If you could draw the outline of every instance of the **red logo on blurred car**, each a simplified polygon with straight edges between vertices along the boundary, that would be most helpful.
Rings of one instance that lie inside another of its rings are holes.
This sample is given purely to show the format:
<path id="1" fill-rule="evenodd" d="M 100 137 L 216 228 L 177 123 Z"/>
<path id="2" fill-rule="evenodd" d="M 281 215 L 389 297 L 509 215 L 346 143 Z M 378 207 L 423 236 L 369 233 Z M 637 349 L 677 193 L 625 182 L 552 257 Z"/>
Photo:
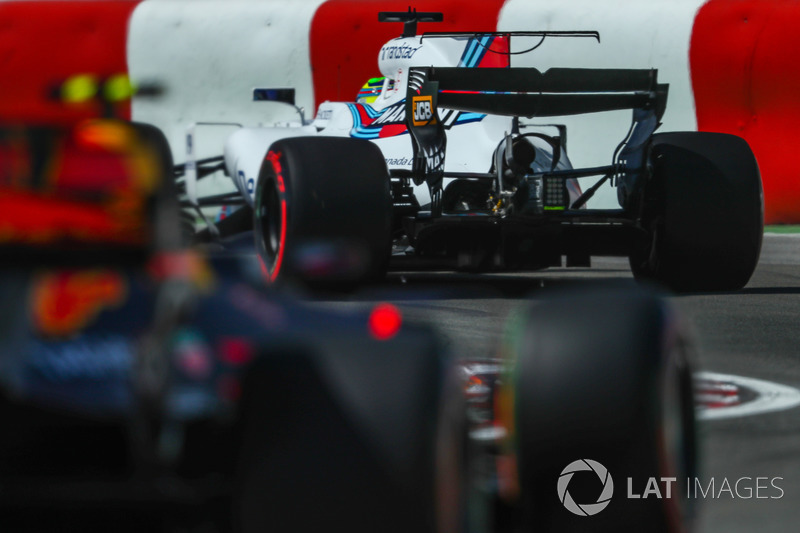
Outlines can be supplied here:
<path id="1" fill-rule="evenodd" d="M 46 275 L 38 280 L 34 286 L 32 308 L 34 324 L 39 333 L 48 336 L 65 336 L 75 333 L 89 324 L 104 309 L 121 304 L 128 293 L 126 283 L 118 273 L 104 270 L 60 272 Z"/>

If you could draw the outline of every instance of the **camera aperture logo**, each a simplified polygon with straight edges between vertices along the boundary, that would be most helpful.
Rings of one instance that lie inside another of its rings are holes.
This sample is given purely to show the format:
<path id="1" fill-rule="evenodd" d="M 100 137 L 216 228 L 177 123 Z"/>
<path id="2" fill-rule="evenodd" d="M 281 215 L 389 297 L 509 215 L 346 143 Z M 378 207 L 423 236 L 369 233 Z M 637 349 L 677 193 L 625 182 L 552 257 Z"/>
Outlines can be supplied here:
<path id="1" fill-rule="evenodd" d="M 559 499 L 566 509 L 575 514 L 581 516 L 592 516 L 597 514 L 604 510 L 610 502 L 613 495 L 614 487 L 613 480 L 609 472 L 603 465 L 596 461 L 589 459 L 581 459 L 571 463 L 564 468 L 559 477 L 557 487 Z M 568 491 L 568 486 L 574 474 L 580 471 L 593 471 L 598 477 L 603 486 L 602 492 L 595 503 L 581 504 L 576 503 Z"/>

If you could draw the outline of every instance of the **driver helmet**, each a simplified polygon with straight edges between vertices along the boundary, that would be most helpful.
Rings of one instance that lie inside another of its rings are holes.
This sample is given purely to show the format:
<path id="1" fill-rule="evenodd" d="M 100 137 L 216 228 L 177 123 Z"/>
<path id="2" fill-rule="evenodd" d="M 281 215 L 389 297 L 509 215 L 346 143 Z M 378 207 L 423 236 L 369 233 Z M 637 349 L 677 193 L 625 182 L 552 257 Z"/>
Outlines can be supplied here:
<path id="1" fill-rule="evenodd" d="M 358 104 L 373 104 L 377 99 L 381 92 L 385 78 L 383 77 L 375 77 L 377 78 L 372 78 L 365 83 L 359 91 L 356 100 Z"/>

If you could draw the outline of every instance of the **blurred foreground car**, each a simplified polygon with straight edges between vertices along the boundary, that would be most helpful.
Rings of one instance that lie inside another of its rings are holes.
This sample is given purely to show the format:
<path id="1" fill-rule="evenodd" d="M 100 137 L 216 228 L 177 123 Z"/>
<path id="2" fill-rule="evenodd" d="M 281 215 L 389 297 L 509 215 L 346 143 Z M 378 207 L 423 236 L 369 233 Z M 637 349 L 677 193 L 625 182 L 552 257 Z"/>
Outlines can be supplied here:
<path id="1" fill-rule="evenodd" d="M 693 409 L 687 361 L 691 349 L 673 311 L 655 295 L 630 288 L 547 296 L 519 311 L 507 327 L 498 365 L 477 373 L 447 357 L 437 336 L 428 328 L 406 324 L 395 308 L 381 304 L 368 314 L 343 315 L 317 312 L 247 282 L 260 269 L 244 259 L 222 257 L 211 262 L 182 247 L 166 140 L 152 127 L 105 119 L 48 127 L 6 126 L 0 132 L 0 246 L 3 250 L 0 278 L 0 514 L 15 530 L 314 531 L 345 528 L 353 532 L 570 530 L 586 527 L 586 518 L 566 509 L 559 481 L 564 466 L 583 458 L 602 463 L 617 480 L 691 476 L 694 463 Z M 617 494 L 591 522 L 594 530 L 681 531 L 688 511 L 685 500 L 626 500 Z M 578 486 L 598 481 L 575 475 L 570 500 L 589 509 Z"/>
<path id="2" fill-rule="evenodd" d="M 354 483 L 366 504 L 375 499 L 375 516 L 383 517 L 378 502 L 390 502 L 427 510 L 433 493 L 415 489 L 433 474 L 425 468 L 433 451 L 435 430 L 446 365 L 438 340 L 429 330 L 402 324 L 395 309 L 380 307 L 367 316 L 316 313 L 248 284 L 248 262 L 221 258 L 215 268 L 194 253 L 181 248 L 177 206 L 169 186 L 165 142 L 150 128 L 112 120 L 94 120 L 67 127 L 8 128 L 2 132 L 2 199 L 6 203 L 1 220 L 3 317 L 0 356 L 3 437 L 0 442 L 0 500 L 5 516 L 17 517 L 20 529 L 60 530 L 210 527 L 251 530 L 252 513 L 275 507 L 277 523 L 302 525 L 306 513 L 299 508 L 315 496 L 291 490 L 313 485 L 327 494 L 330 502 L 317 504 L 320 514 L 341 512 L 332 484 Z M 276 460 L 284 475 L 258 475 L 261 462 Z M 321 471 L 299 468 L 321 460 Z M 390 467 L 404 470 L 411 469 L 401 480 Z M 420 520 L 410 512 L 407 526 Z"/>
<path id="3" fill-rule="evenodd" d="M 302 118 L 295 126 L 240 128 L 228 137 L 221 156 L 199 160 L 194 157 L 195 129 L 210 123 L 193 124 L 187 131 L 187 161 L 176 169 L 185 178 L 186 206 L 243 205 L 237 212 L 199 234 L 198 239 L 214 239 L 253 228 L 258 252 L 270 282 L 308 278 L 307 252 L 334 242 L 366 258 L 367 267 L 357 274 L 332 268 L 328 274 L 332 279 L 351 277 L 366 280 L 381 276 L 388 267 L 402 269 L 531 270 L 561 265 L 565 255 L 569 266 L 588 266 L 592 255 L 628 256 L 635 278 L 655 281 L 677 291 L 737 290 L 746 285 L 759 259 L 763 228 L 762 184 L 756 160 L 746 141 L 733 135 L 702 132 L 655 133 L 666 110 L 668 85 L 658 82 L 656 70 L 552 68 L 548 71 L 511 67 L 511 57 L 534 50 L 547 38 L 601 38 L 593 31 L 556 31 L 417 34 L 417 23 L 442 21 L 443 14 L 409 12 L 382 12 L 379 21 L 404 23 L 403 35 L 386 43 L 379 52 L 378 65 L 383 77 L 368 81 L 355 103 L 323 102 L 311 122 Z M 566 127 L 551 124 L 553 117 L 632 109 L 630 129 L 604 166 L 574 169 L 568 155 Z M 196 181 L 221 169 L 234 181 L 237 193 L 198 198 Z M 586 203 L 605 182 L 617 188 L 618 209 L 588 209 Z M 253 98 L 294 104 L 292 88 L 255 88 Z M 577 179 L 594 177 L 596 182 L 583 192 Z"/>

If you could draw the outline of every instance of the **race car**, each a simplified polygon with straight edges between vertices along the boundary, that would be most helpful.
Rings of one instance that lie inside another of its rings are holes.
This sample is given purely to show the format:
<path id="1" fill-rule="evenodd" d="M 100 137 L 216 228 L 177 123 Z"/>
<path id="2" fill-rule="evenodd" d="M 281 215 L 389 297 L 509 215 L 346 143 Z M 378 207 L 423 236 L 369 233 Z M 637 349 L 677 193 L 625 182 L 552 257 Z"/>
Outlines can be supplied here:
<path id="1" fill-rule="evenodd" d="M 403 520 L 394 520 L 399 531 L 424 522 L 433 508 L 432 492 L 416 488 L 436 476 L 436 466 L 417 459 L 433 457 L 437 429 L 443 419 L 437 406 L 460 397 L 451 361 L 431 328 L 404 322 L 398 310 L 389 304 L 350 314 L 318 311 L 264 290 L 255 258 L 205 258 L 182 246 L 167 143 L 153 127 L 107 118 L 85 118 L 69 124 L 0 126 L 0 250 L 0 317 L 0 513 L 15 531 L 258 531 L 266 511 L 274 528 L 305 531 L 361 513 L 363 521 L 355 530 L 373 530 L 393 509 L 406 509 Z M 313 449 L 322 443 L 332 455 L 314 459 Z"/>
<path id="2" fill-rule="evenodd" d="M 686 523 L 690 503 L 679 496 L 668 501 L 609 499 L 609 473 L 619 481 L 692 477 L 695 446 L 689 364 L 693 351 L 684 326 L 665 299 L 629 286 L 544 295 L 516 312 L 493 360 L 474 365 L 456 360 L 430 326 L 405 321 L 401 311 L 386 302 L 350 315 L 314 309 L 265 289 L 253 256 L 202 257 L 181 244 L 167 141 L 153 127 L 107 118 L 84 118 L 73 124 L 0 125 L 0 296 L 0 515 L 16 531 L 318 531 L 344 525 L 353 532 L 566 530 L 581 528 L 588 513 L 603 510 L 592 525 L 598 531 L 630 530 L 645 522 L 652 531 L 679 531 Z M 597 503 L 586 499 L 599 480 L 603 489 Z M 587 457 L 590 470 L 569 466 Z"/>
<path id="3" fill-rule="evenodd" d="M 666 109 L 668 86 L 658 82 L 657 70 L 552 68 L 546 71 L 513 67 L 510 60 L 552 38 L 601 39 L 594 31 L 555 31 L 416 34 L 417 22 L 443 21 L 442 13 L 381 12 L 378 21 L 404 23 L 403 35 L 384 44 L 378 55 L 379 78 L 368 80 L 354 103 L 324 102 L 310 122 L 299 108 L 298 124 L 278 127 L 241 127 L 228 137 L 221 157 L 194 159 L 195 125 L 187 132 L 187 161 L 175 168 L 185 192 L 184 205 L 198 210 L 208 223 L 196 240 L 211 241 L 252 229 L 267 280 L 350 279 L 363 280 L 379 277 L 388 269 L 438 268 L 480 271 L 538 269 L 556 265 L 587 266 L 592 255 L 628 256 L 635 278 L 655 281 L 679 292 L 742 289 L 758 263 L 763 229 L 762 187 L 758 165 L 748 144 L 737 136 L 705 132 L 655 132 Z M 549 124 L 555 117 L 631 108 L 631 127 L 605 166 L 574 169 L 568 156 L 566 127 Z M 199 198 L 196 180 L 220 170 L 232 178 L 238 192 Z M 589 209 L 586 203 L 605 182 L 617 188 L 618 209 Z M 294 104 L 292 88 L 254 88 L 253 98 Z M 202 213 L 201 208 L 226 205 L 225 220 L 218 224 Z M 594 176 L 597 180 L 583 190 L 578 181 Z"/>

